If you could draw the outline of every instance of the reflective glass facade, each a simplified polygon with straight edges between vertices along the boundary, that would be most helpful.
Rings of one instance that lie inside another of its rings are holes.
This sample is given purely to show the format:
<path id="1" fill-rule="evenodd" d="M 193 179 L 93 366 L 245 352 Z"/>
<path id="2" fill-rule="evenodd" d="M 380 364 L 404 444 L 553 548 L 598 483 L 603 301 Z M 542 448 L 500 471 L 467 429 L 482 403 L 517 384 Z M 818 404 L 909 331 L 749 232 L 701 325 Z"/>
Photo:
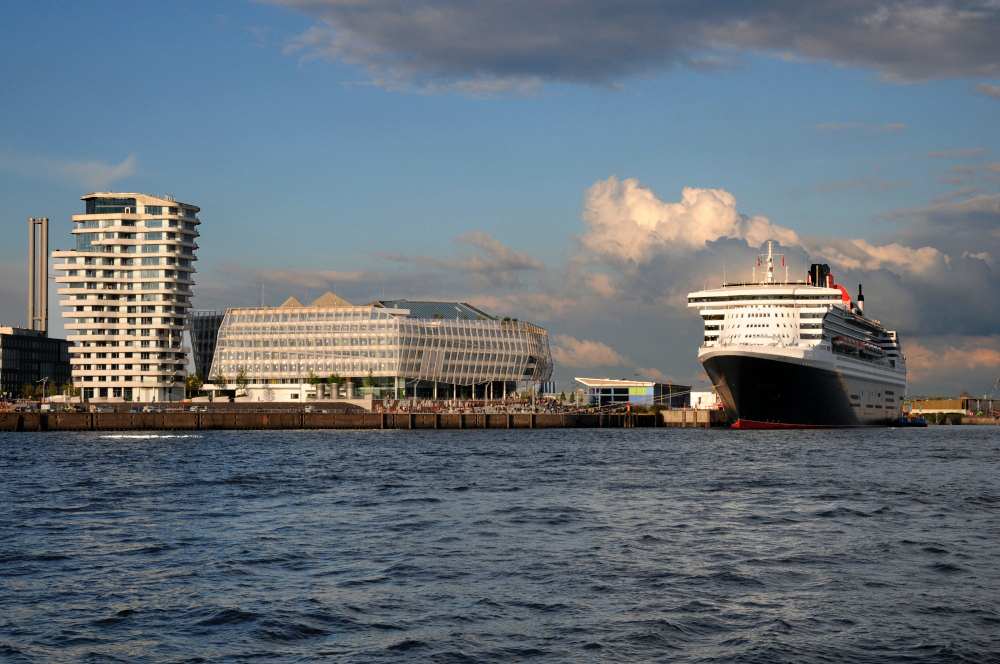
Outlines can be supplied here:
<path id="1" fill-rule="evenodd" d="M 242 368 L 250 385 L 302 383 L 311 373 L 325 378 L 334 372 L 359 384 L 365 379 L 372 379 L 377 387 L 398 396 L 408 381 L 455 386 L 474 386 L 494 382 L 514 385 L 518 382 L 549 380 L 553 368 L 546 330 L 529 323 L 497 320 L 481 315 L 474 318 L 413 318 L 403 301 L 393 301 L 394 308 L 368 306 L 245 308 L 228 310 L 219 329 L 210 376 L 224 375 L 230 382 Z"/>

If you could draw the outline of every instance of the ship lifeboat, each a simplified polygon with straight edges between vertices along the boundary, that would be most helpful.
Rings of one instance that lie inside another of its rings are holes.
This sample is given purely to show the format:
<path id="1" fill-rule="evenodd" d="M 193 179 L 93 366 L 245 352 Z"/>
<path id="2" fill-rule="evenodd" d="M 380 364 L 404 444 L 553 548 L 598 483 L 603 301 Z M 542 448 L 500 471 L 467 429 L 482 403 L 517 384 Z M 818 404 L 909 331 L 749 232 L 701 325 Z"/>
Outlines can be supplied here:
<path id="1" fill-rule="evenodd" d="M 843 352 L 858 353 L 860 349 L 860 344 L 854 340 L 848 339 L 842 336 L 839 336 L 832 339 L 832 343 L 835 348 Z"/>
<path id="2" fill-rule="evenodd" d="M 886 354 L 884 350 L 877 346 L 871 343 L 865 343 L 861 345 L 860 352 L 864 355 L 871 357 L 882 357 Z"/>

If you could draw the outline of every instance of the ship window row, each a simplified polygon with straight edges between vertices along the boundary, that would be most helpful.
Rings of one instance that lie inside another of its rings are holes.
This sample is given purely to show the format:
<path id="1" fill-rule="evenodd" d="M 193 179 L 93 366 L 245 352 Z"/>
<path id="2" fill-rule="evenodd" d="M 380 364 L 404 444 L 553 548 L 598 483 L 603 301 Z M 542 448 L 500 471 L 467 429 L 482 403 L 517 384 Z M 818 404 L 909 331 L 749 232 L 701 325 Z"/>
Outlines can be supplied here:
<path id="1" fill-rule="evenodd" d="M 775 313 L 767 312 L 737 313 L 733 312 L 730 317 L 731 319 L 741 318 L 760 318 L 767 317 L 788 318 L 792 318 L 796 317 L 792 313 L 780 312 Z"/>
<path id="2" fill-rule="evenodd" d="M 788 294 L 786 295 L 763 295 L 715 296 L 697 297 L 689 298 L 689 303 L 723 303 L 727 302 L 738 303 L 748 301 L 767 301 L 784 300 L 807 301 L 837 301 L 841 300 L 840 294 L 832 295 L 814 295 Z"/>

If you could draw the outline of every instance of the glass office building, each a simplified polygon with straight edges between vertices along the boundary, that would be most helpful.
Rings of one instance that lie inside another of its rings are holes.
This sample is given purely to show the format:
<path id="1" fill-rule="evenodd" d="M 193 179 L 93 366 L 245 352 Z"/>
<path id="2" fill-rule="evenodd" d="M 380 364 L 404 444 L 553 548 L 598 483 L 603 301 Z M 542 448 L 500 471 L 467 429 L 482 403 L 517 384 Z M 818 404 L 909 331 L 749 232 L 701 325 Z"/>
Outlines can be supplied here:
<path id="1" fill-rule="evenodd" d="M 217 330 L 215 350 L 208 381 L 221 376 L 229 390 L 236 389 L 235 379 L 242 371 L 248 396 L 256 400 L 288 400 L 330 396 L 333 387 L 309 382 L 310 374 L 323 379 L 336 374 L 354 384 L 360 392 L 383 398 L 499 398 L 516 390 L 519 384 L 549 380 L 553 369 L 547 331 L 530 323 L 507 319 L 499 320 L 468 304 L 459 302 L 379 301 L 356 307 L 329 293 L 307 307 L 292 298 L 281 307 L 229 308 Z"/>
<path id="2" fill-rule="evenodd" d="M 25 384 L 32 384 L 40 391 L 52 385 L 60 387 L 70 380 L 69 342 L 63 339 L 51 338 L 41 331 L 14 327 L 0 327 L 0 394 L 6 402 L 21 395 Z"/>

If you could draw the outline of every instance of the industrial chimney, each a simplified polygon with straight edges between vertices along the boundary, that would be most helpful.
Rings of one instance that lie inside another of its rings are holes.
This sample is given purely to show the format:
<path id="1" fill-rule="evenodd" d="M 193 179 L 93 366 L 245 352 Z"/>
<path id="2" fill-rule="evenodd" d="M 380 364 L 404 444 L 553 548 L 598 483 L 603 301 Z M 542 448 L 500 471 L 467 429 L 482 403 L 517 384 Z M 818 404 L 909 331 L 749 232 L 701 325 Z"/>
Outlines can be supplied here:
<path id="1" fill-rule="evenodd" d="M 28 320 L 30 329 L 37 330 L 47 334 L 48 312 L 48 222 L 49 218 L 29 218 L 29 285 Z"/>

